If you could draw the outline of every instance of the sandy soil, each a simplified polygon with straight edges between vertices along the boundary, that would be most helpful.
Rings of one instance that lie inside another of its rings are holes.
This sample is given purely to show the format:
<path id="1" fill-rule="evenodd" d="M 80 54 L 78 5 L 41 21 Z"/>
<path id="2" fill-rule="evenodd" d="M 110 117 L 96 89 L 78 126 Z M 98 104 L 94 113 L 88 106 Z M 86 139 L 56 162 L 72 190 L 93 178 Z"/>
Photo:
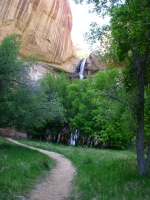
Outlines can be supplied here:
<path id="1" fill-rule="evenodd" d="M 74 167 L 72 166 L 71 162 L 62 155 L 60 154 L 44 150 L 28 146 L 20 143 L 12 139 L 8 138 L 6 138 L 10 141 L 22 146 L 39 151 L 47 155 L 56 161 L 56 165 L 47 175 L 46 179 L 43 180 L 43 182 L 37 185 L 36 184 L 35 190 L 32 191 L 28 200 L 69 200 L 71 186 L 71 182 L 76 172 Z"/>

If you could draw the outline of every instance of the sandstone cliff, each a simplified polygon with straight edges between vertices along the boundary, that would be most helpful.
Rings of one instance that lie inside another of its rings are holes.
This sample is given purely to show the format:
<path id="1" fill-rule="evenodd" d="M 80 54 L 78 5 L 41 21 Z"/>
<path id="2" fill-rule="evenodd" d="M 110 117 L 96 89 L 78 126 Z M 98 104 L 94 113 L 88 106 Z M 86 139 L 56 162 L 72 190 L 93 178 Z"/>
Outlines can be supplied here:
<path id="1" fill-rule="evenodd" d="M 105 70 L 106 68 L 106 64 L 104 64 L 101 60 L 98 50 L 93 50 L 88 57 L 86 63 L 87 61 L 87 66 L 88 72 L 89 70 L 91 74 L 93 74 L 100 70 Z"/>
<path id="2" fill-rule="evenodd" d="M 0 41 L 7 35 L 12 33 L 16 33 L 21 35 L 21 39 L 22 43 L 21 45 L 20 54 L 22 57 L 31 56 L 35 55 L 39 57 L 47 63 L 54 67 L 61 68 L 61 64 L 66 62 L 73 54 L 73 49 L 71 37 L 72 21 L 72 16 L 70 6 L 68 0 L 0 0 Z M 66 72 L 69 69 L 64 69 L 68 66 L 64 65 L 62 67 Z M 70 68 L 69 71 L 73 71 Z"/>
<path id="3" fill-rule="evenodd" d="M 20 52 L 20 56 L 24 57 L 31 56 L 37 56 L 40 58 L 41 62 L 38 63 L 31 72 L 31 77 L 36 80 L 49 68 L 53 68 L 71 73 L 75 72 L 76 67 L 80 60 L 76 55 L 77 49 L 73 46 L 71 37 L 72 23 L 72 15 L 69 3 L 69 0 L 0 0 L 0 42 L 7 35 L 14 33 L 20 34 L 22 42 Z M 98 60 L 99 60 L 98 55 L 92 52 L 87 60 L 87 66 L 90 72 L 94 72 L 102 67 Z"/>

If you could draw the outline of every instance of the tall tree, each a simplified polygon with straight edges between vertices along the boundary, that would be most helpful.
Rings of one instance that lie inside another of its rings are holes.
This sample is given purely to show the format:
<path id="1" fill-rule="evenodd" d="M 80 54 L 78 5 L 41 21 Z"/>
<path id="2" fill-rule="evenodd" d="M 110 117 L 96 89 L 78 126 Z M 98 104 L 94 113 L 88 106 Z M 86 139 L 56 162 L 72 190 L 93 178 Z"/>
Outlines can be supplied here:
<path id="1" fill-rule="evenodd" d="M 59 106 L 53 106 L 57 108 L 57 113 L 56 111 L 54 115 L 55 116 L 53 121 L 51 120 L 47 120 L 47 125 L 48 129 L 50 129 L 53 134 L 54 135 L 58 135 L 62 128 L 66 127 L 67 130 L 68 126 L 68 121 L 66 120 L 69 113 L 69 103 L 71 102 L 68 102 L 67 97 L 68 93 L 67 92 L 67 87 L 70 83 L 70 81 L 68 77 L 65 73 L 60 73 L 57 71 L 51 71 L 51 70 L 47 72 L 40 81 L 40 83 L 42 90 L 47 97 L 48 102 L 49 101 L 52 101 L 56 103 L 59 103 Z M 58 115 L 56 118 L 56 112 Z"/>
<path id="2" fill-rule="evenodd" d="M 95 75 L 94 79 L 95 97 L 92 102 L 96 104 L 95 105 L 96 109 L 93 109 L 94 115 L 94 126 L 97 127 L 96 134 L 99 135 L 99 139 L 102 141 L 106 142 L 111 148 L 120 149 L 124 149 L 129 146 L 134 135 L 135 127 L 134 119 L 133 114 L 129 108 L 125 106 L 127 97 L 126 97 L 122 82 L 122 73 L 120 72 L 116 69 L 108 69 L 104 71 L 100 71 Z"/>
<path id="3" fill-rule="evenodd" d="M 126 1 L 126 3 L 117 7 L 115 7 L 110 10 L 111 17 L 111 30 L 112 34 L 113 42 L 116 46 L 117 55 L 120 60 L 124 60 L 127 58 L 129 58 L 127 66 L 131 73 L 130 75 L 126 70 L 125 77 L 128 76 L 131 84 L 129 88 L 132 90 L 132 94 L 134 94 L 134 99 L 135 101 L 133 105 L 137 119 L 137 130 L 136 139 L 137 155 L 139 174 L 145 174 L 148 170 L 149 163 L 150 159 L 150 142 L 147 140 L 147 148 L 148 150 L 146 158 L 144 152 L 144 144 L 145 140 L 144 125 L 145 100 L 145 87 L 147 87 L 149 83 L 149 77 L 146 75 L 149 74 L 149 63 L 150 41 L 148 36 L 150 25 L 148 21 L 149 11 L 149 6 L 148 1 L 143 1 L 135 0 L 133 1 Z"/>
<path id="4" fill-rule="evenodd" d="M 130 82 L 125 82 L 128 87 L 128 91 L 132 91 L 134 102 L 132 102 L 133 109 L 134 109 L 137 121 L 136 145 L 137 149 L 137 154 L 138 168 L 139 174 L 145 174 L 148 170 L 149 163 L 150 159 L 150 141 L 146 141 L 147 149 L 147 154 L 146 158 L 144 153 L 145 143 L 144 117 L 145 109 L 145 88 L 149 86 L 149 77 L 150 61 L 149 63 L 150 55 L 150 19 L 150 15 L 149 11 L 150 9 L 150 5 L 149 0 L 142 0 L 144 1 L 136 0 L 127 0 L 123 1 L 119 0 L 85 0 L 85 2 L 90 3 L 94 3 L 94 9 L 97 13 L 101 13 L 100 12 L 109 14 L 111 18 L 109 30 L 111 31 L 111 38 L 110 49 L 113 50 L 119 60 L 127 63 L 127 69 L 125 73 L 125 80 L 128 80 Z M 133 77 L 130 77 L 132 73 Z M 83 1 L 81 0 L 79 3 Z M 131 74 L 128 72 L 132 72 Z"/>
<path id="5" fill-rule="evenodd" d="M 49 122 L 53 122 L 56 120 L 63 122 L 64 118 L 64 110 L 59 100 L 53 96 L 49 99 L 47 95 L 43 92 L 39 85 L 39 83 L 32 80 L 29 75 L 29 72 L 32 66 L 32 62 L 28 62 L 20 59 L 18 59 L 20 44 L 19 35 L 10 35 L 5 38 L 0 45 L 0 128 L 5 127 L 13 127 L 23 131 L 25 131 L 29 134 L 36 134 L 40 133 L 41 135 L 45 133 L 46 129 L 45 127 L 48 120 Z"/>
<path id="6" fill-rule="evenodd" d="M 19 51 L 20 44 L 19 37 L 18 35 L 10 35 L 3 40 L 0 46 L 0 127 L 5 126 L 12 126 L 14 121 L 15 120 L 19 118 L 20 113 L 15 110 L 14 109 L 17 104 L 19 105 L 18 108 L 21 108 L 20 103 L 24 104 L 24 102 L 28 99 L 23 97 L 28 96 L 30 95 L 26 95 L 29 91 L 26 83 L 30 84 L 28 73 L 29 66 L 24 62 L 18 59 L 17 58 Z"/>
<path id="7" fill-rule="evenodd" d="M 93 120 L 92 109 L 95 107 L 92 104 L 92 98 L 91 98 L 93 95 L 94 94 L 91 86 L 91 82 L 87 79 L 83 79 L 85 80 L 77 80 L 73 83 L 68 86 L 68 98 L 71 104 L 71 112 L 70 119 L 72 127 L 73 127 L 80 130 L 80 136 L 85 136 L 92 135 L 94 127 L 93 128 L 94 124 Z"/>

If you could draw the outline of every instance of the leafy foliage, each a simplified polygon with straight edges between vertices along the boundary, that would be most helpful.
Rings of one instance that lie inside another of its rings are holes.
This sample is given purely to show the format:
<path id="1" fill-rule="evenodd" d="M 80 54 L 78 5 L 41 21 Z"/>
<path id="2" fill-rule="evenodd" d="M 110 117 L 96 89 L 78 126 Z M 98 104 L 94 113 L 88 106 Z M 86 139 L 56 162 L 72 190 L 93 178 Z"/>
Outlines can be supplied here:
<path id="1" fill-rule="evenodd" d="M 29 79 L 28 74 L 28 65 L 17 59 L 18 54 L 20 45 L 19 36 L 15 35 L 10 35 L 3 40 L 0 46 L 0 99 L 0 105 L 1 103 L 0 110 L 1 115 L 0 118 L 0 126 L 9 126 L 13 125 L 13 121 L 19 118 L 21 114 L 20 111 L 22 107 L 27 99 L 24 99 L 24 95 L 31 92 L 27 91 L 27 83 Z M 18 113 L 16 109 L 15 111 L 17 105 L 18 105 Z"/>
<path id="2" fill-rule="evenodd" d="M 90 85 L 90 84 L 89 80 L 83 79 L 85 80 L 79 81 L 79 80 L 68 86 L 68 97 L 71 104 L 72 110 L 71 108 L 72 114 L 70 120 L 72 126 L 76 128 L 74 129 L 79 129 L 80 131 L 80 135 L 92 134 L 93 130 L 93 120 L 92 122 L 93 115 L 91 114 L 93 107 L 91 99 L 92 95 L 94 94 Z"/>
<path id="3" fill-rule="evenodd" d="M 130 144 L 135 132 L 135 125 L 134 118 L 132 114 L 131 110 L 126 104 L 125 93 L 121 79 L 121 73 L 117 70 L 113 70 L 99 71 L 91 82 L 90 78 L 82 81 L 77 80 L 72 84 L 68 86 L 68 97 L 72 103 L 71 104 L 72 117 L 70 120 L 71 125 L 76 129 L 80 129 L 80 136 L 86 137 L 91 136 L 94 138 L 97 138 L 100 143 L 106 142 L 109 147 L 117 149 L 124 149 Z M 120 99 L 121 97 L 122 101 Z"/>
<path id="4" fill-rule="evenodd" d="M 3 40 L 0 46 L 0 91 L 0 127 L 8 127 L 12 126 L 20 130 L 25 131 L 29 134 L 44 134 L 46 130 L 45 124 L 49 121 L 59 121 L 63 122 L 64 118 L 64 110 L 61 105 L 59 100 L 54 96 L 50 99 L 46 96 L 40 88 L 38 83 L 30 79 L 29 72 L 32 65 L 30 58 L 30 62 L 24 61 L 18 58 L 19 50 L 20 46 L 19 35 L 10 35 Z"/>
<path id="5" fill-rule="evenodd" d="M 70 111 L 69 109 L 70 103 L 69 103 L 67 98 L 68 94 L 67 91 L 67 87 L 70 83 L 69 79 L 66 75 L 65 73 L 60 73 L 56 72 L 53 74 L 50 70 L 40 81 L 41 88 L 43 92 L 46 96 L 48 100 L 48 101 L 52 102 L 52 100 L 54 104 L 52 104 L 53 109 L 55 109 L 57 114 L 57 117 L 54 118 L 54 120 L 47 120 L 47 122 L 45 125 L 54 135 L 58 135 L 59 133 L 62 129 L 68 122 L 67 121 L 68 115 L 70 115 Z M 56 103 L 57 105 L 57 106 L 55 105 Z"/>

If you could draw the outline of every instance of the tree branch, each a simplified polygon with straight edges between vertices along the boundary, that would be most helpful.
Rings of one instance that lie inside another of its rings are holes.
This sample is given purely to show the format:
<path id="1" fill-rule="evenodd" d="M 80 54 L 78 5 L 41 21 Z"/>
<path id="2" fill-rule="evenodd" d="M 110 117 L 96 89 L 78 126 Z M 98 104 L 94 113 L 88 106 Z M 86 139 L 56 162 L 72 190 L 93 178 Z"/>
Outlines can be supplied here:
<path id="1" fill-rule="evenodd" d="M 135 113 L 136 113 L 136 110 L 132 108 L 130 104 L 125 102 L 118 98 L 113 96 L 113 95 L 109 93 L 107 94 L 103 94 L 93 95 L 96 96 L 102 96 L 107 97 L 116 101 L 118 101 L 118 102 L 123 104 L 127 106 Z"/>

